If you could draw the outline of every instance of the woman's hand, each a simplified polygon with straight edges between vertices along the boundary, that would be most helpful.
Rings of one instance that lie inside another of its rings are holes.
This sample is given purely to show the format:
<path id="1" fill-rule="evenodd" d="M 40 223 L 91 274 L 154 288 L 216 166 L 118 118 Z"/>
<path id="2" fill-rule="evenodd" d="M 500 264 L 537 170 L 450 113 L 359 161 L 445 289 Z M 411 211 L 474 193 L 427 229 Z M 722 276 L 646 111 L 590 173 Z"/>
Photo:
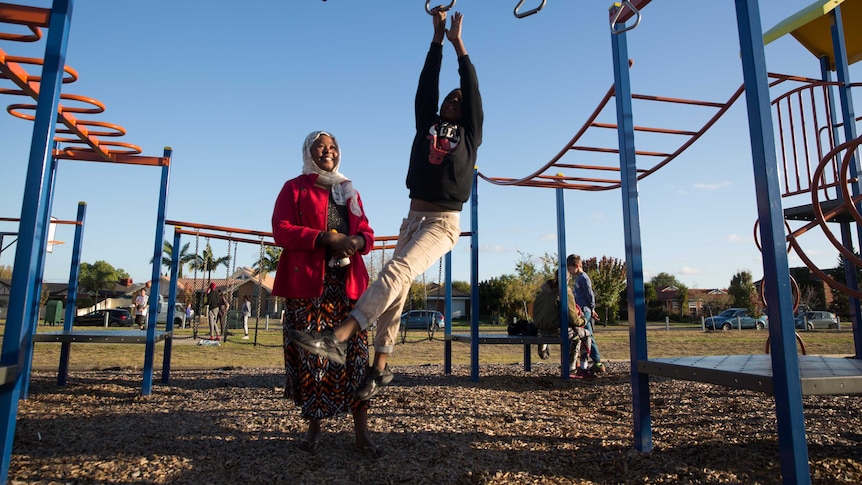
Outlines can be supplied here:
<path id="1" fill-rule="evenodd" d="M 360 236 L 349 236 L 345 234 L 334 232 L 327 232 L 322 239 L 323 244 L 331 249 L 335 258 L 340 259 L 346 257 L 350 257 L 357 251 L 361 250 L 364 245 L 364 239 Z"/>

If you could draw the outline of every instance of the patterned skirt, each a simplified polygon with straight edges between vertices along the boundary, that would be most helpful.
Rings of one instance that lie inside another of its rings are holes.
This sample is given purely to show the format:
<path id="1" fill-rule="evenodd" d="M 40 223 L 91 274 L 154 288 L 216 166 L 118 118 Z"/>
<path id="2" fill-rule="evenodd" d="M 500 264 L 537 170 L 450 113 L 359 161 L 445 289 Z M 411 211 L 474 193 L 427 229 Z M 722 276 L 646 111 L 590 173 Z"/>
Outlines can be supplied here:
<path id="1" fill-rule="evenodd" d="M 322 296 L 310 299 L 286 299 L 283 327 L 284 356 L 286 375 L 285 397 L 292 399 L 299 408 L 304 419 L 321 419 L 351 412 L 361 406 L 368 407 L 367 401 L 359 401 L 353 395 L 363 380 L 368 367 L 369 353 L 366 331 L 359 331 L 348 341 L 346 365 L 331 363 L 327 358 L 312 354 L 290 343 L 288 334 L 291 329 L 319 332 L 333 327 L 345 319 L 356 301 L 346 297 L 344 280 L 345 268 L 327 268 L 324 278 L 324 290 Z"/>

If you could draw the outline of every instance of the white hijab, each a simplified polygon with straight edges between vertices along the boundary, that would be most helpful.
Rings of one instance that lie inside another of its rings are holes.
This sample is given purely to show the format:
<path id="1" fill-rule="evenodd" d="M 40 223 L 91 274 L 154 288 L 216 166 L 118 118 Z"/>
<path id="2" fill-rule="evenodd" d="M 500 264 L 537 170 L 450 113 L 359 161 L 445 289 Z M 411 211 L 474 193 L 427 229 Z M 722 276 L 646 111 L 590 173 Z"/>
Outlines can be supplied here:
<path id="1" fill-rule="evenodd" d="M 349 179 L 338 171 L 340 165 L 342 152 L 336 138 L 328 132 L 320 131 L 313 131 L 306 138 L 302 148 L 303 164 L 302 174 L 309 174 L 314 173 L 319 175 L 318 180 L 322 185 L 330 185 L 334 201 L 339 205 L 343 206 L 349 203 L 350 212 L 359 217 L 362 213 L 352 183 Z M 314 161 L 311 155 L 311 148 L 315 141 L 322 135 L 330 136 L 338 150 L 338 159 L 332 171 L 326 171 L 320 168 Z"/>

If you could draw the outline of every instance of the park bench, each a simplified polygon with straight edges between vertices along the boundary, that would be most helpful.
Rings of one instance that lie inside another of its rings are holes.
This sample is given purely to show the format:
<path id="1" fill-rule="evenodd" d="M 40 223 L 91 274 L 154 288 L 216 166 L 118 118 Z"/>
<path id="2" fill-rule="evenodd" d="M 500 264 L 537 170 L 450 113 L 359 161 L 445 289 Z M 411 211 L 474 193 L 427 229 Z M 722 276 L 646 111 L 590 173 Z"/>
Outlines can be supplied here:
<path id="1" fill-rule="evenodd" d="M 446 340 L 453 342 L 471 343 L 475 340 L 477 344 L 482 345 L 486 344 L 497 345 L 523 345 L 524 357 L 524 371 L 531 371 L 531 347 L 535 345 L 545 344 L 554 345 L 561 345 L 563 340 L 559 337 L 527 336 L 502 334 L 483 334 L 479 333 L 475 338 L 469 334 L 449 334 L 445 336 Z"/>

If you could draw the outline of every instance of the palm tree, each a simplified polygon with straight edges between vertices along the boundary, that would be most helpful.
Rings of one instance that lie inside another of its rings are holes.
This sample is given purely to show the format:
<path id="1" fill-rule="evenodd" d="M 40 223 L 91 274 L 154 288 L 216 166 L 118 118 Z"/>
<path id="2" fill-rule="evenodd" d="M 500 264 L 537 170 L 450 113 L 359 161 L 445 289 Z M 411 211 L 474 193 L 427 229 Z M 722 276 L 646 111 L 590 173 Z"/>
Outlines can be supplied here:
<path id="1" fill-rule="evenodd" d="M 268 274 L 277 270 L 278 262 L 283 251 L 282 247 L 266 246 L 261 259 L 253 264 L 252 266 L 255 270 L 254 275 L 259 277 L 259 281 L 261 284 Z M 277 309 L 279 304 L 280 304 L 281 298 L 276 296 L 273 310 Z M 260 311 L 260 300 L 258 300 L 258 311 Z"/>
<path id="2" fill-rule="evenodd" d="M 93 297 L 94 303 L 98 303 L 100 291 L 107 290 L 113 289 L 117 281 L 125 273 L 120 270 L 118 270 L 103 260 L 99 260 L 92 264 L 84 262 L 80 265 L 79 283 L 81 288 L 90 292 Z"/>
<path id="3" fill-rule="evenodd" d="M 196 259 L 196 255 L 190 254 L 189 249 L 190 243 L 186 243 L 181 249 L 179 259 L 178 278 L 183 278 L 183 268 L 186 264 L 190 264 Z M 163 242 L 163 250 L 162 265 L 166 267 L 169 273 L 172 264 L 173 252 L 173 246 L 169 241 L 165 240 Z M 153 263 L 153 257 L 149 263 Z"/>
<path id="4" fill-rule="evenodd" d="M 211 272 L 223 264 L 228 269 L 230 261 L 230 256 L 225 256 L 215 259 L 209 243 L 207 243 L 202 255 L 194 255 L 192 260 L 189 264 L 191 269 L 206 271 L 207 277 L 207 281 L 211 280 Z"/>
<path id="5" fill-rule="evenodd" d="M 283 249 L 279 247 L 267 246 L 264 253 L 263 259 L 254 263 L 252 266 L 255 270 L 254 274 L 258 275 L 262 273 L 264 279 L 270 272 L 275 272 L 277 269 L 279 259 L 282 253 Z"/>

